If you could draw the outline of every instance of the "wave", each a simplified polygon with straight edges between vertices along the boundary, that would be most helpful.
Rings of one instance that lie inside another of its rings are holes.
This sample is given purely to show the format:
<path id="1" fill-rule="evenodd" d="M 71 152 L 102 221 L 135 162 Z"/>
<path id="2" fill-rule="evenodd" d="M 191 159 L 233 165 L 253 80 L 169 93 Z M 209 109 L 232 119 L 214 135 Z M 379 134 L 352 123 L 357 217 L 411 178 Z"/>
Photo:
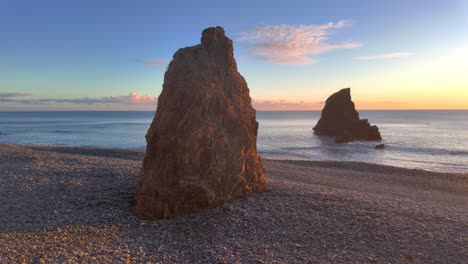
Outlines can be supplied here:
<path id="1" fill-rule="evenodd" d="M 452 155 L 468 155 L 468 151 L 458 150 L 449 150 L 448 153 Z"/>
<path id="2" fill-rule="evenodd" d="M 260 150 L 258 151 L 260 155 L 270 156 L 281 157 L 287 159 L 295 159 L 299 158 L 304 159 L 310 159 L 310 156 L 305 154 L 289 152 L 285 151 L 277 150 Z"/>
<path id="3" fill-rule="evenodd" d="M 69 124 L 80 123 L 80 121 L 70 121 L 58 120 L 56 121 L 50 120 L 36 121 L 27 120 L 23 121 L 0 121 L 0 124 L 5 125 L 14 124 L 16 125 L 21 124 L 25 124 L 29 125 L 33 124 Z"/>
<path id="4" fill-rule="evenodd" d="M 406 158 L 408 159 L 394 157 L 390 157 L 386 159 L 389 161 L 393 160 L 394 161 L 398 161 L 407 162 L 425 164 L 433 164 L 445 165 L 453 167 L 467 168 L 465 164 L 455 163 L 440 161 L 427 160 L 419 159 L 414 159 Z"/>
<path id="5" fill-rule="evenodd" d="M 384 157 L 384 159 L 376 158 L 371 158 L 363 160 L 361 155 L 356 156 L 354 155 L 344 156 L 328 155 L 324 153 L 307 154 L 295 152 L 291 152 L 282 150 L 259 150 L 259 154 L 263 157 L 268 158 L 284 160 L 304 160 L 327 161 L 331 160 L 336 161 L 349 161 L 366 162 L 370 163 L 404 167 L 418 169 L 422 169 L 431 171 L 448 172 L 466 172 L 468 168 L 465 163 L 451 162 L 440 160 L 428 160 L 413 158 L 406 158 L 398 157 L 398 154 Z M 376 151 L 376 153 L 380 153 L 380 151 Z M 361 148 L 362 146 L 357 147 Z"/>
<path id="6" fill-rule="evenodd" d="M 432 155 L 446 155 L 463 156 L 468 155 L 468 150 L 464 150 L 435 148 L 415 147 L 409 147 L 395 146 L 388 144 L 390 145 L 386 145 L 386 149 L 388 150 L 392 150 L 396 151 L 414 153 L 420 153 Z"/>
<path id="7" fill-rule="evenodd" d="M 284 147 L 280 149 L 284 150 L 288 150 L 290 151 L 299 150 L 310 150 L 319 149 L 319 147 L 317 146 L 312 146 L 310 147 Z"/>
<path id="8" fill-rule="evenodd" d="M 441 148 L 419 147 L 410 147 L 393 145 L 390 141 L 390 143 L 383 142 L 385 145 L 385 150 L 388 151 L 404 152 L 409 153 L 429 154 L 436 155 L 446 155 L 463 156 L 468 155 L 468 150 L 460 149 L 445 149 Z M 345 144 L 325 143 L 326 147 L 335 149 L 336 150 L 364 152 L 371 150 L 373 150 L 375 145 L 381 143 L 375 142 L 360 141 L 356 141 L 349 144 Z M 293 151 L 297 151 L 320 150 L 325 148 L 318 146 L 310 146 L 306 147 L 284 147 L 280 150 Z"/>
<path id="9" fill-rule="evenodd" d="M 78 134 L 87 133 L 89 132 L 81 131 L 77 131 L 61 130 L 51 130 L 53 131 L 48 131 L 52 133 L 67 134 Z"/>

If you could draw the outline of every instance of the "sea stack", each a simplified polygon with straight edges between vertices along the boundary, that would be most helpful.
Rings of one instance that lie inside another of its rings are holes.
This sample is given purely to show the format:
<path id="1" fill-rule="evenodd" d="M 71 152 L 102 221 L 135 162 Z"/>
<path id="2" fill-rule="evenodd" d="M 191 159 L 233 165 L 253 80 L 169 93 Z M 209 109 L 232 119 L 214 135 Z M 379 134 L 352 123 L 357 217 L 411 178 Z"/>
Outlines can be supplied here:
<path id="1" fill-rule="evenodd" d="M 266 185 L 265 172 L 256 147 L 258 124 L 255 110 L 252 106 L 247 83 L 237 70 L 237 65 L 233 55 L 233 41 L 226 36 L 223 27 L 211 27 L 202 31 L 201 44 L 191 47 L 179 49 L 174 55 L 165 74 L 163 88 L 159 98 L 155 117 L 146 135 L 147 147 L 136 192 L 136 212 L 139 217 L 145 219 L 165 219 L 187 214 L 213 207 L 264 189 Z"/>
<path id="2" fill-rule="evenodd" d="M 320 120 L 313 129 L 316 135 L 325 136 L 331 136 L 335 137 L 335 142 L 340 143 L 344 143 L 359 140 L 378 141 L 382 139 L 377 126 L 371 126 L 367 119 L 360 119 L 359 114 L 356 110 L 353 102 L 351 99 L 350 88 L 344 88 L 330 96 L 326 101 L 325 107 L 322 111 Z"/>

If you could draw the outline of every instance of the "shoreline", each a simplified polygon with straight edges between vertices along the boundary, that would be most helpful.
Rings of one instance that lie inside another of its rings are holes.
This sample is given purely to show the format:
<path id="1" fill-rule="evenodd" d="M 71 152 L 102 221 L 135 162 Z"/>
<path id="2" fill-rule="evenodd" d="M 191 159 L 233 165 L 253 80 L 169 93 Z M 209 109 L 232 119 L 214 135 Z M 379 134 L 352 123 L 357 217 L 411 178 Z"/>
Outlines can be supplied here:
<path id="1" fill-rule="evenodd" d="M 71 153 L 88 152 L 103 155 L 114 155 L 121 156 L 130 155 L 136 157 L 134 158 L 141 156 L 142 160 L 147 150 L 143 149 L 113 148 L 88 146 L 86 146 L 57 145 L 37 144 L 26 144 L 4 143 L 0 143 L 0 148 L 3 146 L 13 146 L 37 149 L 47 149 L 59 151 L 66 153 Z M 357 164 L 379 167 L 386 169 L 396 169 L 429 173 L 441 174 L 468 175 L 468 170 L 465 172 L 439 171 L 416 168 L 412 168 L 397 166 L 383 164 L 358 161 L 332 160 L 314 160 L 298 158 L 287 158 L 287 155 L 283 158 L 275 158 L 271 154 L 264 155 L 259 150 L 259 154 L 263 160 L 280 162 L 283 161 L 288 162 L 307 163 L 314 164 L 314 166 L 338 166 L 353 167 L 352 164 L 359 165 Z M 283 157 L 283 155 L 279 154 L 277 155 Z"/>
<path id="2" fill-rule="evenodd" d="M 269 185 L 265 191 L 215 208 L 179 218 L 156 221 L 139 220 L 133 213 L 133 197 L 144 152 L 136 150 L 0 144 L 0 262 L 46 263 L 71 261 L 96 263 L 135 262 L 248 263 L 262 262 L 271 263 L 342 262 L 379 263 L 383 262 L 402 263 L 409 261 L 420 263 L 444 262 L 449 263 L 463 263 L 466 256 L 465 250 L 467 222 L 468 173 L 442 173 L 357 162 L 327 161 L 263 160 Z"/>

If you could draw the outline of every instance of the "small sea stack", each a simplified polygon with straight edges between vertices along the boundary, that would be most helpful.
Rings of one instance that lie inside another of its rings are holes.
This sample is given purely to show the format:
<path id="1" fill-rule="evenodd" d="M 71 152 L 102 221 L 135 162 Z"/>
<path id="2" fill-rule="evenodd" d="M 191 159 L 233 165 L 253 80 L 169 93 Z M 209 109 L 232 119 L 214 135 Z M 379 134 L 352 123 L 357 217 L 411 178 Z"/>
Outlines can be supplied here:
<path id="1" fill-rule="evenodd" d="M 266 185 L 265 173 L 262 162 L 257 153 L 256 143 L 258 126 L 255 110 L 252 106 L 247 83 L 237 70 L 237 65 L 233 55 L 233 41 L 226 36 L 223 27 L 211 27 L 202 31 L 201 44 L 191 47 L 179 49 L 174 55 L 165 74 L 163 88 L 158 100 L 156 115 L 146 135 L 147 146 L 136 194 L 136 212 L 139 217 L 145 219 L 165 219 L 187 214 L 213 207 L 264 189 Z"/>
<path id="2" fill-rule="evenodd" d="M 359 115 L 351 98 L 351 93 L 350 88 L 344 88 L 330 96 L 327 100 L 324 108 L 321 113 L 321 118 L 313 129 L 315 134 L 321 136 L 330 136 L 335 137 L 335 143 L 345 143 L 357 140 L 378 141 L 382 139 L 377 126 L 371 126 L 367 119 L 360 119 Z"/>

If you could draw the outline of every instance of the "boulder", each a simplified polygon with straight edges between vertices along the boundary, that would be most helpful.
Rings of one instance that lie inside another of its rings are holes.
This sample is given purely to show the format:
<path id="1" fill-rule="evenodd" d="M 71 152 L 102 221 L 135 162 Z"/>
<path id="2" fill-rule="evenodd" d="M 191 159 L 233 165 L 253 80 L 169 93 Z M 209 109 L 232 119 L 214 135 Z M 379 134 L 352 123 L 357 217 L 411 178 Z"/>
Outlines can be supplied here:
<path id="1" fill-rule="evenodd" d="M 385 148 L 385 144 L 378 144 L 373 147 L 376 149 L 384 149 Z"/>
<path id="2" fill-rule="evenodd" d="M 330 136 L 335 137 L 335 142 L 340 143 L 350 142 L 356 140 L 361 140 L 378 141 L 382 139 L 377 126 L 371 126 L 367 119 L 360 119 L 359 114 L 356 110 L 353 102 L 351 99 L 350 88 L 345 88 L 335 93 L 328 98 L 321 114 L 321 118 L 313 129 L 316 135 L 325 136 Z"/>
<path id="3" fill-rule="evenodd" d="M 191 47 L 179 49 L 174 55 L 165 74 L 163 88 L 159 98 L 155 117 L 146 135 L 147 147 L 136 192 L 136 214 L 142 219 L 163 219 L 188 214 L 220 205 L 226 202 L 246 196 L 254 192 L 263 190 L 266 186 L 265 172 L 256 147 L 258 124 L 256 120 L 256 112 L 252 106 L 247 83 L 237 70 L 237 65 L 233 55 L 233 41 L 226 36 L 223 27 L 211 27 L 202 31 L 201 44 Z"/>

